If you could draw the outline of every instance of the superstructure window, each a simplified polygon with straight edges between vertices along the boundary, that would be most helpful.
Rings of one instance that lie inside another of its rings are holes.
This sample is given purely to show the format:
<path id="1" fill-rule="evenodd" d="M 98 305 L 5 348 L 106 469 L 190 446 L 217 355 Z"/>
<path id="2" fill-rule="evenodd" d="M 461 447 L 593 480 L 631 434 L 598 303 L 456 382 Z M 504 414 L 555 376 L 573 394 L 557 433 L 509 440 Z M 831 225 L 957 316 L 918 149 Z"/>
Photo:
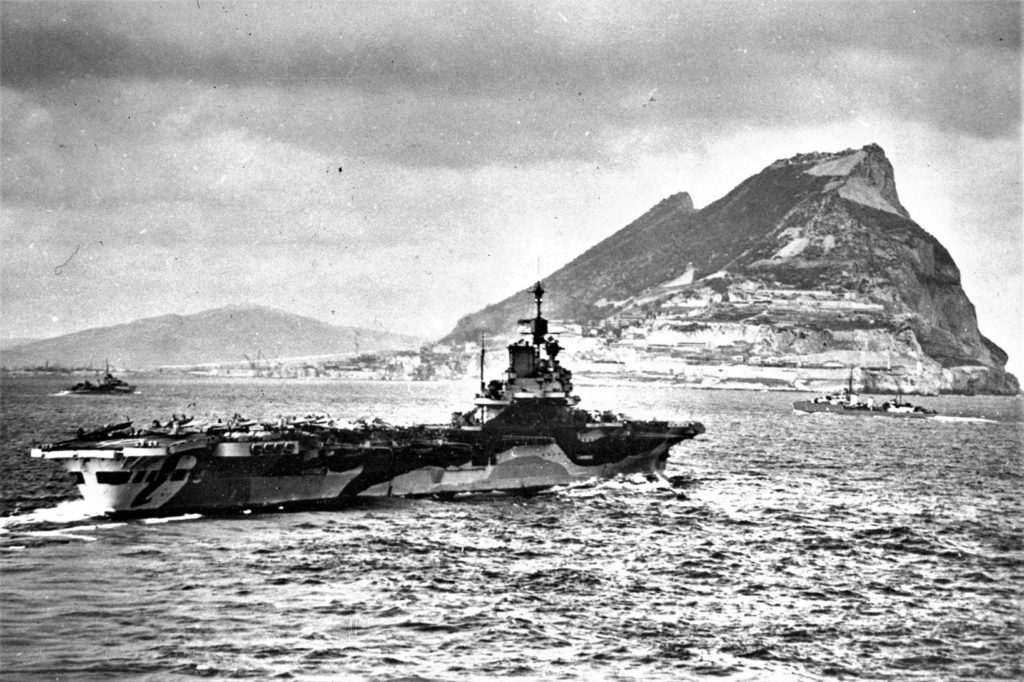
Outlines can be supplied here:
<path id="1" fill-rule="evenodd" d="M 96 473 L 98 483 L 116 485 L 128 483 L 132 473 L 128 471 L 100 471 Z"/>
<path id="2" fill-rule="evenodd" d="M 73 479 L 75 484 L 80 485 L 85 483 L 84 475 L 80 472 L 76 471 L 70 473 Z"/>

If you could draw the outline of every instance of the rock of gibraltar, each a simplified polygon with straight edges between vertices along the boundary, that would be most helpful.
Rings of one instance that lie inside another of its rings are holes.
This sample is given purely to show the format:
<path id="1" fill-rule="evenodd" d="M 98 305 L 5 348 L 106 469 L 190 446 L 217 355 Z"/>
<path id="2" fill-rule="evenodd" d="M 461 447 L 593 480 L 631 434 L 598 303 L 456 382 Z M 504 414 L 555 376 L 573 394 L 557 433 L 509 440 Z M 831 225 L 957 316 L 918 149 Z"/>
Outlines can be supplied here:
<path id="1" fill-rule="evenodd" d="M 709 205 L 696 211 L 686 192 L 672 196 L 543 280 L 550 294 L 550 317 L 558 320 L 578 374 L 668 380 L 688 385 L 814 390 L 845 384 L 851 372 L 860 390 L 871 392 L 1018 394 L 1018 379 L 1005 371 L 1007 355 L 979 332 L 974 308 L 961 287 L 960 272 L 944 246 L 913 220 L 899 201 L 892 165 L 878 145 L 833 153 L 811 153 L 777 161 Z M 463 318 L 441 344 L 470 352 L 481 337 L 509 328 L 524 312 L 518 295 Z"/>

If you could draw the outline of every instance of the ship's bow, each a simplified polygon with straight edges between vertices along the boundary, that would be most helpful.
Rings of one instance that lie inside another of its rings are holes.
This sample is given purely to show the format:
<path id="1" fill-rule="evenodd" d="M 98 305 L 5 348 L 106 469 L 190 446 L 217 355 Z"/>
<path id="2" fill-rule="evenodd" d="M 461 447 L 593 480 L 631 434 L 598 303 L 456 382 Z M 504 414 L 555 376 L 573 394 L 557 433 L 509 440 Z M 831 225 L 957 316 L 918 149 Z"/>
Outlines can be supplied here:
<path id="1" fill-rule="evenodd" d="M 704 432 L 704 426 L 699 422 L 631 422 L 623 435 L 629 442 L 629 450 L 635 454 L 622 460 L 620 470 L 616 472 L 625 474 L 640 473 L 659 476 L 664 474 L 671 449 L 681 442 L 695 438 Z"/>

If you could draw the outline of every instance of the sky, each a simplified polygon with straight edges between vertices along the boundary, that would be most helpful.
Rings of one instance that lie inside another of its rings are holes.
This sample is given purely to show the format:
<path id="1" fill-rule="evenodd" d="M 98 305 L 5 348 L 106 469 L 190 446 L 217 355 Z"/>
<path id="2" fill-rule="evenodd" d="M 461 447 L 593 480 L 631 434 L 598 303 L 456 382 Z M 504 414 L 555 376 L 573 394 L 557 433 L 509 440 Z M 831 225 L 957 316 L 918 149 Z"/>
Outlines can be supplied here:
<path id="1" fill-rule="evenodd" d="M 880 144 L 893 165 L 900 199 L 914 220 L 946 246 L 961 270 L 964 289 L 978 310 L 980 330 L 1010 354 L 1010 370 L 1024 376 L 1021 93 L 1021 8 L 1017 2 L 515 2 L 209 2 L 5 2 L 0 10 L 2 192 L 0 199 L 1 338 L 41 338 L 163 314 L 186 314 L 230 304 L 265 304 L 337 324 L 355 325 L 437 338 L 449 331 L 460 317 L 530 286 L 677 191 L 688 191 L 700 209 L 779 158 Z"/>

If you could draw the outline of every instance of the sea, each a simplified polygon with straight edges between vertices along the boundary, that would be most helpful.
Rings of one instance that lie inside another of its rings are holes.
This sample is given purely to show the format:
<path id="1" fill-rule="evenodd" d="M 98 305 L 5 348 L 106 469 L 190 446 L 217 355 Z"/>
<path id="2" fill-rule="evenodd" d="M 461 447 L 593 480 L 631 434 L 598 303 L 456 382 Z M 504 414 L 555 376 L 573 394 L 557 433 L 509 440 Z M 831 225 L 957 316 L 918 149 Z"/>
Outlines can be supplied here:
<path id="1" fill-rule="evenodd" d="M 363 382 L 155 376 L 139 379 L 140 392 L 130 396 L 59 396 L 69 377 L 5 376 L 2 381 L 0 513 L 0 680 L 440 680 L 987 680 L 1024 678 L 1024 405 L 1019 397 L 927 397 L 914 400 L 942 413 L 936 419 L 910 420 L 796 413 L 791 403 L 803 393 L 681 389 L 668 383 L 578 384 L 584 407 L 645 417 L 703 421 L 707 433 L 672 449 L 665 478 L 591 481 L 530 496 L 481 495 L 441 499 L 361 498 L 345 509 L 330 512 L 260 513 L 112 521 L 86 508 L 61 467 L 27 456 L 32 443 L 59 440 L 79 428 L 134 419 L 138 425 L 175 415 L 267 417 L 325 412 L 342 421 L 378 417 L 393 423 L 448 422 L 452 411 L 469 408 L 473 382 Z"/>

